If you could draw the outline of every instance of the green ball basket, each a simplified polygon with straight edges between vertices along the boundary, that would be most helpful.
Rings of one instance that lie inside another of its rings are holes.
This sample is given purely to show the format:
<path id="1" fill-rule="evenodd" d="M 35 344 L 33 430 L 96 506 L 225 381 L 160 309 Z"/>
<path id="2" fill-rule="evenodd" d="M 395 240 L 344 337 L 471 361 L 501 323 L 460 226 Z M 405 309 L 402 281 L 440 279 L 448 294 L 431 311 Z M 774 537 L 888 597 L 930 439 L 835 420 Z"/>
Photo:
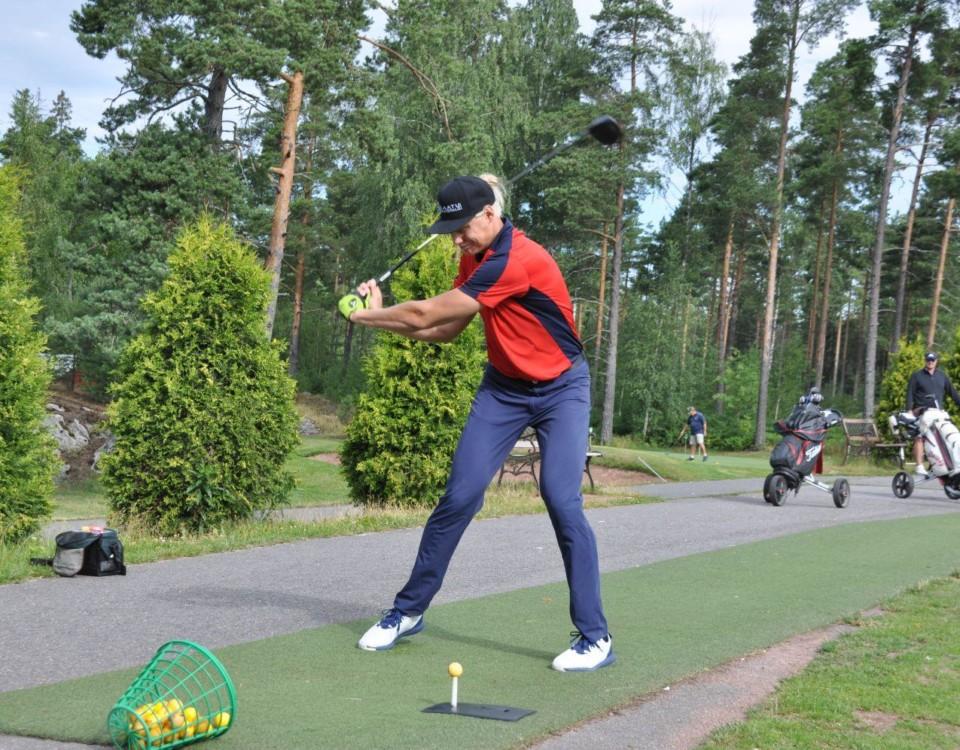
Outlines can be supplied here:
<path id="1" fill-rule="evenodd" d="M 200 645 L 185 640 L 173 640 L 161 646 L 154 657 L 117 701 L 108 716 L 107 725 L 114 746 L 120 750 L 144 750 L 155 748 L 176 748 L 224 734 L 236 722 L 236 695 L 234 686 L 224 666 L 212 653 Z"/>

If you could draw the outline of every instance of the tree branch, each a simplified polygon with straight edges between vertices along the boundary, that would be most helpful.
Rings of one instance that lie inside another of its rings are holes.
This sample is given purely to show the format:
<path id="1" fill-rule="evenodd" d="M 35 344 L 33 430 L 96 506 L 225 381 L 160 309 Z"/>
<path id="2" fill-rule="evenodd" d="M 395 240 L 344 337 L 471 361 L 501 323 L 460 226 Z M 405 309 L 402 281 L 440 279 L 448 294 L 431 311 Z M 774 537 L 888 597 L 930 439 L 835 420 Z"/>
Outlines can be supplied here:
<path id="1" fill-rule="evenodd" d="M 413 73 L 418 82 L 428 95 L 434 99 L 438 110 L 442 118 L 448 139 L 452 141 L 453 137 L 450 129 L 445 102 L 437 87 L 429 77 L 417 68 L 405 57 L 400 53 L 385 45 L 364 35 L 358 35 L 359 39 L 372 45 L 396 59 Z"/>

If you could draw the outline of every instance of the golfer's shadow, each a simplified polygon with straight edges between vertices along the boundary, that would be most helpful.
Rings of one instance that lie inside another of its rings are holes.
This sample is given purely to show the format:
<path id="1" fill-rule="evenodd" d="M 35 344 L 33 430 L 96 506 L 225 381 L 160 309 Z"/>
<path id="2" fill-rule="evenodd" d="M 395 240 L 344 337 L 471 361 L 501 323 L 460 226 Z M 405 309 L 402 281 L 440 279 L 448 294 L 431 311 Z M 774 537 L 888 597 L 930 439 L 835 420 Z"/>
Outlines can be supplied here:
<path id="1" fill-rule="evenodd" d="M 424 632 L 435 638 L 459 644 L 473 646 L 535 659 L 551 661 L 556 654 L 542 650 L 522 647 L 509 644 L 487 638 L 465 635 L 453 632 L 445 628 L 433 625 L 427 622 Z"/>

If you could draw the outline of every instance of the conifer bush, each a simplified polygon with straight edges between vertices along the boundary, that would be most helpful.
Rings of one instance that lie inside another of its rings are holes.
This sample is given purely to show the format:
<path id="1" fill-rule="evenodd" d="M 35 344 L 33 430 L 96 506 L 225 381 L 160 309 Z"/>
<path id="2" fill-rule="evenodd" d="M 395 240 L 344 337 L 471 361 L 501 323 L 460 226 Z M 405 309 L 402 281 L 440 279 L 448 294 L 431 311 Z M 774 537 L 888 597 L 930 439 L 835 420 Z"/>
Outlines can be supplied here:
<path id="1" fill-rule="evenodd" d="M 108 426 L 117 439 L 114 450 L 105 458 L 103 477 L 112 510 L 120 523 L 136 522 L 164 534 L 201 531 L 285 503 L 293 482 L 283 463 L 298 440 L 294 381 L 288 377 L 277 343 L 265 340 L 265 317 L 270 279 L 249 248 L 239 241 L 230 228 L 204 217 L 181 233 L 169 259 L 170 273 L 158 291 L 146 296 L 143 306 L 147 318 L 144 328 L 123 350 L 111 392 L 113 399 L 108 412 Z"/>
<path id="2" fill-rule="evenodd" d="M 40 307 L 37 299 L 30 296 L 25 271 L 27 264 L 21 223 L 17 216 L 19 189 L 16 175 L 10 167 L 0 167 L 0 542 L 17 542 L 38 529 L 40 520 L 50 514 L 53 480 L 58 464 L 54 440 L 43 427 L 47 389 L 50 383 L 50 370 L 41 355 L 45 346 L 45 337 L 36 329 L 35 319 Z"/>
<path id="3" fill-rule="evenodd" d="M 486 363 L 482 326 L 478 318 L 453 342 L 442 344 L 419 342 L 391 333 L 379 333 L 377 342 L 364 365 L 368 388 L 358 399 L 356 415 L 347 428 L 347 437 L 341 449 L 341 463 L 354 503 L 364 505 L 392 505 L 407 506 L 435 503 L 444 488 L 454 452 Z M 448 290 L 457 273 L 457 252 L 449 240 L 443 237 L 421 252 L 411 264 L 392 277 L 392 291 L 397 301 L 427 298 Z"/>
<path id="4" fill-rule="evenodd" d="M 893 355 L 881 381 L 876 409 L 876 422 L 879 431 L 888 439 L 893 437 L 889 427 L 888 420 L 890 415 L 903 411 L 906 405 L 907 388 L 911 375 L 924 365 L 925 346 L 923 340 L 918 336 L 911 341 L 904 338 L 900 340 L 898 351 Z"/>

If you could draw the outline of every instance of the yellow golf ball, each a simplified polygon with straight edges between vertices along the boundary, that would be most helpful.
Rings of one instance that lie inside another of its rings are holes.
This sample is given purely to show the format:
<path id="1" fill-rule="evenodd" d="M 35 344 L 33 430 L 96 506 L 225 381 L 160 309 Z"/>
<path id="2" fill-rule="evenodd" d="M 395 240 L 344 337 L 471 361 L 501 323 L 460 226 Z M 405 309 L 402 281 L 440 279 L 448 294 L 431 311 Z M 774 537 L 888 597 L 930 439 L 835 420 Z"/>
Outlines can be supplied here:
<path id="1" fill-rule="evenodd" d="M 448 674 L 452 677 L 460 677 L 463 673 L 463 669 L 462 665 L 458 662 L 453 662 L 448 665 Z"/>

